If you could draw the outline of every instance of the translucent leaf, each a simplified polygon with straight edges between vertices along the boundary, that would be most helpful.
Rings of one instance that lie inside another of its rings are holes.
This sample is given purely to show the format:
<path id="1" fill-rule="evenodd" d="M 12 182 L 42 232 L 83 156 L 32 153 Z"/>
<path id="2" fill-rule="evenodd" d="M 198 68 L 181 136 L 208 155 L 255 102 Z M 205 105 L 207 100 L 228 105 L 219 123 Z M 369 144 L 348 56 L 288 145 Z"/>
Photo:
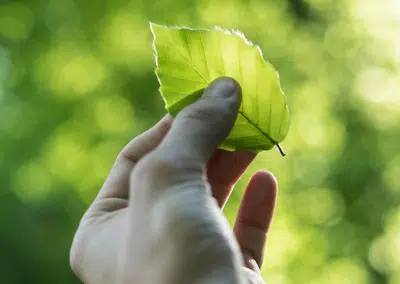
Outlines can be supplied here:
<path id="1" fill-rule="evenodd" d="M 196 101 L 201 95 L 204 88 L 215 79 L 222 76 L 232 77 L 238 81 L 242 89 L 242 102 L 238 116 L 232 131 L 220 147 L 227 150 L 242 149 L 256 151 L 268 150 L 276 145 L 283 156 L 284 154 L 278 144 L 283 141 L 287 134 L 289 127 L 289 113 L 285 95 L 281 89 L 278 74 L 272 65 L 264 61 L 260 48 L 252 44 L 240 33 L 236 31 L 229 31 L 217 28 L 212 30 L 175 27 L 167 27 L 150 23 L 150 27 L 154 36 L 153 46 L 156 60 L 156 72 L 160 85 L 160 91 L 166 105 L 166 109 L 174 116 L 186 106 Z"/>

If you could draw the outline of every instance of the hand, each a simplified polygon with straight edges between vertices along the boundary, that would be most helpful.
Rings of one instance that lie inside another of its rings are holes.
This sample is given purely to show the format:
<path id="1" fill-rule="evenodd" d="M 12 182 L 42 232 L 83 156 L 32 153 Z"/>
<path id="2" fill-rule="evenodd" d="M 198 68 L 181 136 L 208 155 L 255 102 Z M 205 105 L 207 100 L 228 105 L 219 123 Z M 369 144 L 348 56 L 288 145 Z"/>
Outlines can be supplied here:
<path id="1" fill-rule="evenodd" d="M 262 171 L 256 173 L 249 182 L 240 207 L 233 234 L 221 212 L 235 184 L 257 154 L 244 151 L 230 152 L 216 149 L 230 131 L 236 118 L 241 100 L 240 86 L 230 78 L 220 78 L 210 84 L 200 100 L 184 109 L 174 120 L 168 115 L 152 128 L 134 139 L 122 150 L 98 195 L 83 217 L 72 244 L 70 258 L 71 268 L 85 284 L 136 283 L 162 284 L 179 283 L 263 283 L 258 271 L 262 263 L 267 231 L 271 221 L 275 204 L 277 184 L 272 174 Z"/>

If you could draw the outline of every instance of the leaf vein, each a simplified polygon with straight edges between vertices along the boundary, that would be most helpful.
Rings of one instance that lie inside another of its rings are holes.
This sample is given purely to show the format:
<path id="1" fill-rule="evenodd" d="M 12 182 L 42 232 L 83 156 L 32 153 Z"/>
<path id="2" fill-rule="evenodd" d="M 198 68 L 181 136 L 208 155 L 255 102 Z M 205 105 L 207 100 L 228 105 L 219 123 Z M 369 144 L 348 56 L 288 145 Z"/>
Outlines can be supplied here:
<path id="1" fill-rule="evenodd" d="M 241 66 L 242 68 L 241 60 L 241 56 L 239 43 L 236 39 L 236 44 L 238 55 L 238 62 L 239 76 L 240 84 L 244 85 L 243 79 L 242 77 L 242 73 Z M 241 107 L 240 106 L 241 111 L 245 112 L 244 107 L 244 101 L 246 100 L 242 100 Z"/>
<path id="2" fill-rule="evenodd" d="M 267 138 L 272 143 L 275 145 L 278 144 L 275 140 L 271 137 L 257 125 L 252 122 L 243 112 L 239 112 L 239 114 L 240 114 L 251 124 Z"/>
<path id="3" fill-rule="evenodd" d="M 190 47 L 189 43 L 187 38 L 186 31 L 185 29 L 181 30 L 183 31 L 184 38 L 186 45 L 188 49 L 190 60 L 191 63 L 193 61 L 192 58 Z"/>
<path id="4" fill-rule="evenodd" d="M 167 77 L 169 78 L 181 80 L 189 82 L 198 83 L 204 84 L 204 82 L 203 81 L 193 80 L 186 78 L 184 78 L 172 75 L 164 74 L 160 74 L 160 78 L 161 76 L 163 77 Z"/>
<path id="5" fill-rule="evenodd" d="M 203 39 L 202 32 L 203 31 L 199 30 L 200 39 L 203 52 L 205 63 L 206 64 L 206 68 L 208 75 L 209 81 L 211 80 L 210 76 L 210 72 L 209 65 L 207 60 L 207 56 L 206 56 L 204 44 Z"/>
<path id="6" fill-rule="evenodd" d="M 204 81 L 204 82 L 208 84 L 207 80 L 205 80 L 205 79 L 197 69 L 198 68 L 194 68 L 196 67 L 192 65 L 194 64 L 189 63 L 190 67 L 192 67 L 195 71 Z M 168 38 L 172 46 L 176 46 L 172 40 L 170 35 L 168 32 Z M 175 48 L 179 54 L 182 58 L 186 58 L 185 57 L 178 48 Z"/>
<path id="7" fill-rule="evenodd" d="M 236 136 L 230 137 L 229 141 L 230 140 L 237 140 L 246 139 L 253 138 L 255 139 L 260 137 L 264 137 L 264 134 L 259 134 L 255 135 L 241 136 L 234 137 Z"/>
<path id="8" fill-rule="evenodd" d="M 226 75 L 225 72 L 225 63 L 223 57 L 222 47 L 221 42 L 221 37 L 219 37 L 218 43 L 220 56 L 221 58 L 223 73 L 225 75 Z"/>
<path id="9" fill-rule="evenodd" d="M 269 109 L 268 118 L 269 116 L 268 121 L 268 128 L 267 126 L 268 132 L 270 132 L 271 122 L 272 108 L 272 104 L 271 93 L 269 96 Z"/>
<path id="10" fill-rule="evenodd" d="M 259 104 L 259 92 L 258 77 L 259 73 L 258 72 L 258 66 L 259 66 L 257 62 L 257 57 L 255 63 L 256 64 L 255 69 L 256 75 L 255 73 L 255 78 L 256 92 L 255 97 L 256 119 L 256 124 L 258 125 L 260 121 Z M 256 52 L 255 55 L 257 54 Z"/>

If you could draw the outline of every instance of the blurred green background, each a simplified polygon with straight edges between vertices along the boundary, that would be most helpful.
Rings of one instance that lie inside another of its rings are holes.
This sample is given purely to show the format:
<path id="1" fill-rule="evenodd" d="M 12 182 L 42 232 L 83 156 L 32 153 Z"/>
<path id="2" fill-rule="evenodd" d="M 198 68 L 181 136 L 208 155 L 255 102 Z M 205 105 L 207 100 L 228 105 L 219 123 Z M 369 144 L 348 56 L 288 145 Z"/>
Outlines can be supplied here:
<path id="1" fill-rule="evenodd" d="M 251 173 L 258 169 L 268 169 L 275 173 L 280 184 L 276 215 L 269 238 L 263 274 L 270 284 L 324 283 L 331 284 L 400 283 L 400 0 L 241 0 L 158 1 L 122 0 L 42 0 L 8 1 L 1 0 L 0 9 L 0 283 L 9 284 L 23 283 L 60 284 L 80 283 L 70 272 L 68 260 L 69 247 L 80 218 L 100 188 L 118 152 L 130 139 L 155 123 L 165 113 L 155 74 L 148 21 L 164 24 L 197 27 L 219 26 L 239 29 L 252 41 L 260 45 L 264 55 L 279 71 L 283 88 L 288 98 L 292 121 L 288 137 L 282 144 L 288 155 L 283 159 L 275 149 L 260 155 L 239 183 L 225 211 L 230 221 L 234 220 L 240 197 Z"/>

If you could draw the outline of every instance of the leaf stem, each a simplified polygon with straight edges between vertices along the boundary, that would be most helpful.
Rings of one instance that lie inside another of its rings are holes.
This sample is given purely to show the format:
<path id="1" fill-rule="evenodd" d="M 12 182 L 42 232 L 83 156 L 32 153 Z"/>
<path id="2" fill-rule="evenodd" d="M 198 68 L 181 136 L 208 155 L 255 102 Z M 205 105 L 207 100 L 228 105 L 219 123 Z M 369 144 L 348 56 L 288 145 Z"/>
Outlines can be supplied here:
<path id="1" fill-rule="evenodd" d="M 282 156 L 282 157 L 286 156 L 286 154 L 283 150 L 279 144 L 275 144 L 279 151 Z"/>

